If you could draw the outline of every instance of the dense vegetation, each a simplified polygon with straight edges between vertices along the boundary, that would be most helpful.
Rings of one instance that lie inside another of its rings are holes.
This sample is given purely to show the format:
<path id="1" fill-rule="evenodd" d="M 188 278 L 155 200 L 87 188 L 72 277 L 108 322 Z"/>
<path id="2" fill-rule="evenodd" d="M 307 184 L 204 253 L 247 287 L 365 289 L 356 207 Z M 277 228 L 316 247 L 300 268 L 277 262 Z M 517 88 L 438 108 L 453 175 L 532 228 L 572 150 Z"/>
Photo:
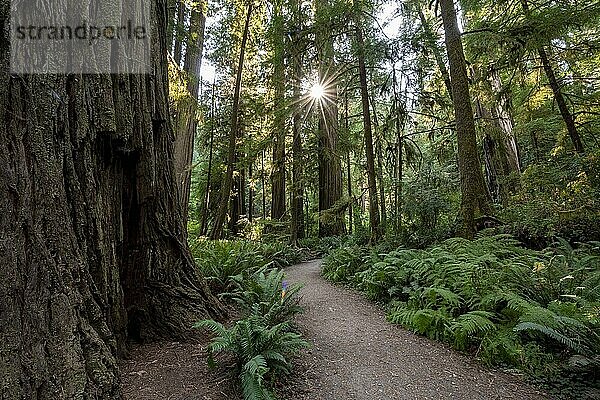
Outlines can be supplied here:
<path id="1" fill-rule="evenodd" d="M 217 0 L 208 3 L 207 59 L 216 69 L 198 103 L 203 122 L 197 132 L 190 184 L 189 221 L 190 241 L 203 243 L 197 259 L 216 293 L 229 291 L 242 281 L 228 278 L 269 261 L 259 251 L 246 258 L 245 240 L 285 243 L 326 255 L 323 276 L 332 281 L 351 285 L 387 307 L 389 321 L 476 355 L 486 364 L 519 369 L 576 397 L 598 382 L 600 312 L 600 148 L 597 138 L 599 125 L 600 5 L 591 1 L 546 2 L 526 0 L 401 1 L 278 1 L 268 4 Z M 225 237 L 243 242 L 203 242 Z"/>
<path id="2" fill-rule="evenodd" d="M 151 32 L 144 62 L 152 74 L 56 73 L 20 74 L 11 69 L 11 61 L 31 55 L 11 45 L 10 28 L 3 31 L 0 83 L 0 286 L 1 398 L 18 399 L 121 398 L 118 362 L 133 342 L 189 338 L 192 324 L 212 330 L 211 360 L 230 352 L 246 398 L 273 398 L 272 386 L 290 367 L 290 355 L 307 344 L 293 328 L 292 317 L 300 311 L 296 286 L 286 287 L 281 269 L 309 254 L 327 254 L 324 277 L 351 285 L 387 307 L 390 321 L 477 355 L 485 363 L 519 368 L 534 376 L 561 383 L 574 398 L 598 382 L 600 247 L 600 3 L 596 0 L 313 0 L 151 0 L 147 10 L 137 1 L 125 6 L 46 7 L 48 2 L 28 2 L 22 13 L 62 21 L 110 13 L 110 21 L 126 20 L 123 12 L 130 7 Z M 114 62 L 128 46 L 112 38 L 91 62 Z M 9 0 L 1 0 L 2 21 L 11 21 Z M 233 304 L 241 318 L 223 326 Z"/>
<path id="3" fill-rule="evenodd" d="M 422 250 L 416 250 L 400 247 L 392 250 L 348 245 L 332 250 L 325 260 L 323 276 L 332 281 L 351 285 L 372 299 L 385 304 L 389 320 L 430 338 L 447 342 L 459 350 L 468 351 L 489 365 L 515 367 L 562 389 L 566 398 L 585 398 L 588 389 L 599 386 L 600 352 L 600 242 L 581 244 L 575 249 L 562 239 L 543 251 L 527 250 L 509 235 L 483 236 L 473 241 L 458 238 L 450 239 Z"/>
<path id="4" fill-rule="evenodd" d="M 331 0 L 314 7 L 303 1 L 259 3 L 250 10 L 241 3 L 222 1 L 208 2 L 205 58 L 216 71 L 206 83 L 198 104 L 203 123 L 199 124 L 191 176 L 190 226 L 196 235 L 258 237 L 277 234 L 295 241 L 301 237 L 338 235 L 355 232 L 375 240 L 393 236 L 420 247 L 455 235 L 469 237 L 484 226 L 498 226 L 529 246 L 540 249 L 549 245 L 557 234 L 571 241 L 599 240 L 600 154 L 597 138 L 600 87 L 597 80 L 600 9 L 596 2 L 462 1 L 457 4 L 460 42 L 450 35 L 452 15 L 442 24 L 447 1 L 430 3 L 416 1 L 345 3 Z M 234 127 L 231 101 L 238 84 L 239 94 Z M 447 54 L 464 53 L 463 60 L 449 60 Z M 242 65 L 238 56 L 242 42 L 246 50 Z M 473 106 L 456 110 L 453 102 Z M 223 186 L 232 172 L 231 189 Z M 455 89 L 466 99 L 456 99 Z"/>
<path id="5" fill-rule="evenodd" d="M 195 255 L 202 271 L 209 281 L 213 292 L 219 293 L 221 298 L 239 311 L 240 317 L 229 328 L 217 321 L 210 319 L 200 321 L 195 324 L 194 328 L 207 328 L 215 335 L 208 348 L 209 352 L 208 361 L 211 366 L 216 366 L 215 356 L 223 352 L 228 353 L 235 358 L 233 371 L 238 377 L 241 390 L 245 400 L 267 400 L 275 398 L 272 387 L 283 376 L 290 373 L 292 356 L 297 355 L 297 351 L 310 345 L 294 330 L 293 317 L 303 311 L 300 306 L 298 293 L 301 287 L 297 284 L 288 285 L 281 268 L 299 261 L 302 253 L 285 245 L 252 243 L 247 241 L 201 241 L 195 245 Z"/>

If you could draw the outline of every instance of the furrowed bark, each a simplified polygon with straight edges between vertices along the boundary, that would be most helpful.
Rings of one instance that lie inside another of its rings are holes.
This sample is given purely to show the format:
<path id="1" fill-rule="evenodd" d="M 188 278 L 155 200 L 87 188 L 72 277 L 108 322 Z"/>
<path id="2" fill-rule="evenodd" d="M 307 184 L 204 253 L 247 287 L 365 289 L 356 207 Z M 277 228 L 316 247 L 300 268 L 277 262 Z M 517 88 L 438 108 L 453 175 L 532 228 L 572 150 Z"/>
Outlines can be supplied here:
<path id="1" fill-rule="evenodd" d="M 120 399 L 117 357 L 125 352 L 125 339 L 185 338 L 189 333 L 191 324 L 202 317 L 222 317 L 223 309 L 198 273 L 188 248 L 181 238 L 184 228 L 176 187 L 173 161 L 173 131 L 169 120 L 166 45 L 167 8 L 164 0 L 155 0 L 148 21 L 154 29 L 152 48 L 152 75 L 9 75 L 7 37 L 2 37 L 0 53 L 0 196 L 4 200 L 0 223 L 0 397 L 9 399 L 34 398 L 38 400 L 73 399 Z M 7 14 L 8 1 L 1 3 L 2 16 Z"/>

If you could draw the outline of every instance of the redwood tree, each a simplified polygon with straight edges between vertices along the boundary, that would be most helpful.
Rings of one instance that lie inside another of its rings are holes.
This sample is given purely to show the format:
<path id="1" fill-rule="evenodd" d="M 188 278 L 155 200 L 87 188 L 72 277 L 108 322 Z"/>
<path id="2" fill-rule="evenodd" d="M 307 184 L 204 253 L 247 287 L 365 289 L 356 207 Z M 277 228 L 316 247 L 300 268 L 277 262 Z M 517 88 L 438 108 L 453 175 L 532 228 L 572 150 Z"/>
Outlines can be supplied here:
<path id="1" fill-rule="evenodd" d="M 330 32 L 334 22 L 327 7 L 332 7 L 327 1 L 316 1 L 315 2 L 316 12 L 316 30 L 315 39 L 317 50 L 319 81 L 324 87 L 324 92 L 323 98 L 319 99 L 318 141 L 319 196 L 319 236 L 323 237 L 343 234 L 346 230 L 344 216 L 345 209 L 336 206 L 342 197 L 341 161 L 338 152 L 338 142 L 339 126 L 338 122 L 339 112 L 337 103 L 338 97 L 337 83 L 335 77 L 333 36 Z"/>
<path id="2" fill-rule="evenodd" d="M 218 317 L 223 310 L 198 273 L 184 237 L 184 226 L 176 187 L 173 160 L 173 130 L 169 119 L 166 44 L 167 7 L 164 0 L 153 0 L 149 22 L 153 25 L 151 74 L 122 75 L 15 75 L 9 73 L 9 46 L 5 31 L 1 42 L 0 127 L 0 196 L 4 205 L 0 218 L 0 355 L 1 397 L 9 399 L 34 398 L 41 400 L 96 398 L 119 399 L 119 377 L 116 358 L 124 351 L 126 337 L 141 339 L 184 337 L 192 322 L 206 316 Z M 7 20 L 8 0 L 2 0 L 2 19 Z"/>
<path id="3" fill-rule="evenodd" d="M 204 42 L 204 35 L 206 18 L 204 14 L 204 5 L 202 1 L 191 11 L 183 69 L 187 78 L 187 95 L 176 104 L 176 116 L 174 120 L 175 130 L 175 161 L 177 184 L 182 211 L 185 221 L 188 217 L 188 206 L 190 195 L 192 162 L 194 149 L 194 144 L 198 121 L 197 117 L 198 97 L 201 77 L 200 73 Z"/>

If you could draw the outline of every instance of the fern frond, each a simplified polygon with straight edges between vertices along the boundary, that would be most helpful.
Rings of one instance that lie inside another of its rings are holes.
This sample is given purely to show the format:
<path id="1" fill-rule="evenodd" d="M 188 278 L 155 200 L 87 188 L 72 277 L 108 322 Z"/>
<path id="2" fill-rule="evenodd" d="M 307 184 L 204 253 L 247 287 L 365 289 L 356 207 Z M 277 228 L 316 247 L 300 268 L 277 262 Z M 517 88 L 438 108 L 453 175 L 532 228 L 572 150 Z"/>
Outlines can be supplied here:
<path id="1" fill-rule="evenodd" d="M 525 330 L 538 332 L 551 338 L 566 346 L 568 348 L 580 354 L 585 353 L 584 349 L 579 343 L 550 327 L 536 323 L 532 322 L 523 322 L 516 325 L 513 329 L 516 332 L 525 331 Z"/>
<path id="2" fill-rule="evenodd" d="M 451 325 L 450 329 L 454 335 L 455 345 L 458 349 L 464 350 L 468 345 L 472 341 L 480 335 L 484 335 L 496 329 L 496 325 L 491 320 L 493 313 L 482 311 L 472 311 L 458 317 Z"/>

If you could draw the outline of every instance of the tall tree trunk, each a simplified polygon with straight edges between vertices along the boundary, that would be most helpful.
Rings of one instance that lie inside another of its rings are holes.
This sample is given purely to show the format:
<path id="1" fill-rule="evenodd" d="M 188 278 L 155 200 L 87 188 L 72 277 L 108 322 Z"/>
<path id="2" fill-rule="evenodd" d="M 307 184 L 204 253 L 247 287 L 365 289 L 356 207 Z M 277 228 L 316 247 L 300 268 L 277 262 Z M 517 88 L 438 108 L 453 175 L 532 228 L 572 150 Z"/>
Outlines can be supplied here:
<path id="1" fill-rule="evenodd" d="M 254 203 L 254 194 L 253 171 L 253 161 L 250 161 L 248 168 L 248 179 L 249 183 L 248 196 L 248 209 L 247 207 L 248 212 L 247 215 L 248 221 L 251 225 L 253 223 Z"/>
<path id="2" fill-rule="evenodd" d="M 205 22 L 206 18 L 202 11 L 202 5 L 196 5 L 200 10 L 192 10 L 190 21 L 188 39 L 186 45 L 186 51 L 183 69 L 187 77 L 187 86 L 188 96 L 178 102 L 176 106 L 175 129 L 175 164 L 180 203 L 183 213 L 184 221 L 188 221 L 188 216 L 191 182 L 191 174 L 194 146 L 198 120 L 197 119 L 198 99 L 201 77 L 201 67 L 204 39 Z"/>
<path id="3" fill-rule="evenodd" d="M 354 217 L 353 213 L 354 199 L 352 191 L 352 187 L 351 164 L 351 154 L 349 149 L 346 155 L 347 178 L 348 176 L 347 183 L 348 207 L 348 216 L 349 220 L 348 231 L 350 235 L 353 233 Z"/>
<path id="4" fill-rule="evenodd" d="M 395 167 L 394 171 L 395 175 L 394 189 L 395 207 L 395 226 L 396 232 L 400 231 L 402 220 L 402 192 L 403 170 L 403 142 L 402 127 L 399 103 L 399 98 L 397 90 L 397 81 L 396 70 L 394 66 L 392 77 L 392 83 L 394 99 L 393 108 L 395 115 L 394 121 L 396 137 L 396 150 Z"/>
<path id="5" fill-rule="evenodd" d="M 223 226 L 225 222 L 233 183 L 233 172 L 235 167 L 236 157 L 236 143 L 239 133 L 239 108 L 245 50 L 248 39 L 250 20 L 253 8 L 253 2 L 249 2 L 247 9 L 247 13 L 242 38 L 236 76 L 232 110 L 231 123 L 228 148 L 227 169 L 222 184 L 222 192 L 219 207 L 210 236 L 213 240 L 221 238 L 223 233 Z"/>
<path id="6" fill-rule="evenodd" d="M 383 175 L 384 173 L 383 158 L 383 154 L 381 142 L 381 139 L 375 139 L 375 153 L 377 164 L 376 173 L 378 182 L 379 198 L 380 206 L 381 210 L 380 215 L 380 219 L 381 235 L 384 236 L 387 226 L 387 210 L 385 192 L 385 187 Z M 374 97 L 370 97 L 370 101 L 372 109 L 374 131 L 377 132 L 379 127 L 376 106 Z"/>
<path id="7" fill-rule="evenodd" d="M 265 152 L 266 151 L 262 150 L 261 155 L 261 185 L 262 191 L 261 189 L 262 195 L 262 219 L 265 220 L 266 218 L 266 188 L 265 171 L 264 160 L 265 156 Z"/>
<path id="8" fill-rule="evenodd" d="M 9 70 L 9 42 L 4 31 L 0 46 L 0 188 L 4 208 L 0 216 L 0 364 L 1 377 L 0 397 L 7 399 L 67 400 L 100 398 L 105 400 L 120 399 L 117 356 L 124 351 L 126 336 L 140 339 L 185 337 L 194 320 L 222 315 L 222 308 L 199 275 L 187 245 L 182 239 L 185 227 L 179 206 L 173 162 L 173 130 L 169 119 L 166 34 L 167 9 L 165 0 L 155 0 L 146 21 L 157 32 L 152 37 L 152 74 L 122 75 L 10 75 Z M 1 7 L 3 14 L 10 8 L 5 0 Z"/>
<path id="9" fill-rule="evenodd" d="M 542 45 L 537 50 L 541 60 L 543 68 L 547 78 L 562 117 L 564 121 L 570 138 L 576 151 L 581 154 L 584 153 L 584 147 L 575 124 L 575 120 L 567 105 L 558 82 L 546 51 Z M 529 5 L 527 0 L 521 0 L 521 4 L 527 18 L 530 16 L 530 12 Z"/>
<path id="10" fill-rule="evenodd" d="M 316 15 L 318 27 L 316 37 L 318 51 L 319 73 L 319 80 L 325 88 L 324 99 L 319 99 L 318 146 L 319 186 L 319 236 L 323 237 L 344 234 L 346 230 L 344 214 L 333 207 L 342 199 L 341 163 L 337 148 L 339 129 L 338 123 L 337 84 L 334 79 L 334 58 L 333 37 L 329 29 L 331 25 L 330 6 L 329 2 L 316 0 Z"/>
<path id="11" fill-rule="evenodd" d="M 486 182 L 493 200 L 498 203 L 506 204 L 512 192 L 517 189 L 520 172 L 520 165 L 516 140 L 513 133 L 513 122 L 508 109 L 509 101 L 507 94 L 503 92 L 500 77 L 497 71 L 492 70 L 488 77 L 492 87 L 494 100 L 489 106 L 483 104 L 482 99 L 476 98 L 476 112 L 485 135 L 483 143 L 486 177 Z"/>
<path id="12" fill-rule="evenodd" d="M 451 81 L 455 114 L 458 149 L 458 163 L 461 186 L 461 235 L 468 238 L 473 238 L 475 233 L 475 218 L 476 214 L 490 215 L 491 211 L 490 201 L 485 186 L 478 154 L 475 127 L 465 60 L 460 33 L 458 28 L 456 11 L 452 0 L 440 0 L 441 11 L 445 34 L 445 42 L 449 60 Z"/>
<path id="13" fill-rule="evenodd" d="M 362 28 L 360 21 L 361 16 L 356 16 L 356 29 L 357 53 L 361 94 L 363 117 L 364 137 L 367 166 L 367 174 L 369 198 L 369 218 L 371 234 L 371 242 L 376 242 L 382 237 L 380 222 L 379 205 L 377 191 L 375 164 L 375 157 L 374 153 L 369 100 L 369 96 L 367 82 L 366 68 L 364 58 L 364 44 Z"/>
<path id="14" fill-rule="evenodd" d="M 241 214 L 240 209 L 240 178 L 239 174 L 234 176 L 231 189 L 228 208 L 229 210 L 229 218 L 227 224 L 230 235 L 235 236 L 238 234 L 238 222 Z M 236 158 L 235 164 L 237 164 L 237 156 Z"/>
<path id="15" fill-rule="evenodd" d="M 285 106 L 285 81 L 284 46 L 284 26 L 282 4 L 282 0 L 276 0 L 274 4 L 274 14 L 273 18 L 274 42 L 274 67 L 273 84 L 275 88 L 275 111 L 273 137 L 273 167 L 272 176 L 271 217 L 274 220 L 279 220 L 284 217 L 286 211 L 285 172 L 285 116 L 284 112 Z"/>
<path id="16" fill-rule="evenodd" d="M 292 186 L 291 213 L 291 242 L 296 243 L 298 239 L 304 238 L 305 227 L 304 226 L 304 195 L 303 197 L 304 189 L 302 160 L 303 156 L 301 131 L 302 129 L 302 109 L 298 106 L 294 106 L 293 111 L 293 132 L 292 155 L 293 159 L 292 172 Z M 298 41 L 298 37 L 292 37 L 292 42 L 297 44 L 292 56 L 293 68 L 293 97 L 295 102 L 299 101 L 301 97 L 302 59 L 302 55 L 297 45 Z M 296 20 L 300 20 L 300 13 L 296 10 Z M 300 7 L 300 2 L 297 6 Z"/>
<path id="17" fill-rule="evenodd" d="M 514 123 L 510 110 L 511 106 L 508 94 L 503 90 L 502 83 L 499 73 L 496 69 L 492 69 L 489 79 L 493 90 L 496 96 L 496 100 L 492 109 L 492 115 L 497 122 L 503 134 L 503 140 L 506 151 L 506 156 L 507 170 L 511 173 L 520 175 L 521 171 L 521 163 L 518 145 L 513 131 Z M 512 187 L 511 190 L 516 188 Z"/>
<path id="18" fill-rule="evenodd" d="M 211 176 L 212 177 L 213 152 L 214 144 L 215 122 L 215 118 L 214 114 L 215 110 L 215 82 L 213 81 L 211 92 L 211 102 L 210 117 L 211 125 L 210 129 L 209 150 L 209 155 L 207 177 L 207 181 L 205 190 L 204 203 L 202 215 L 201 228 L 200 232 L 204 236 L 207 232 L 208 220 L 208 216 L 210 204 Z"/>
<path id="19" fill-rule="evenodd" d="M 382 235 L 385 234 L 387 227 L 387 207 L 385 191 L 384 174 L 383 157 L 383 153 L 380 141 L 376 141 L 376 146 L 377 168 L 377 176 L 379 183 L 378 187 L 379 189 L 379 198 L 381 206 L 381 229 Z"/>
<path id="20" fill-rule="evenodd" d="M 538 49 L 538 51 L 542 64 L 551 88 L 553 92 L 554 98 L 557 104 L 562 117 L 564 121 L 570 138 L 576 151 L 581 154 L 584 153 L 584 147 L 575 124 L 575 120 L 567 105 L 564 97 L 561 91 L 560 86 L 555 76 L 554 71 L 544 48 L 542 47 Z"/>
<path id="21" fill-rule="evenodd" d="M 350 235 L 353 231 L 354 220 L 353 222 L 353 201 L 352 188 L 351 165 L 351 158 L 350 149 L 348 149 L 346 156 L 347 178 L 347 184 L 348 206 L 349 225 L 348 226 Z M 346 90 L 344 97 L 344 125 L 345 135 L 349 135 L 349 121 L 348 98 L 348 94 Z"/>

